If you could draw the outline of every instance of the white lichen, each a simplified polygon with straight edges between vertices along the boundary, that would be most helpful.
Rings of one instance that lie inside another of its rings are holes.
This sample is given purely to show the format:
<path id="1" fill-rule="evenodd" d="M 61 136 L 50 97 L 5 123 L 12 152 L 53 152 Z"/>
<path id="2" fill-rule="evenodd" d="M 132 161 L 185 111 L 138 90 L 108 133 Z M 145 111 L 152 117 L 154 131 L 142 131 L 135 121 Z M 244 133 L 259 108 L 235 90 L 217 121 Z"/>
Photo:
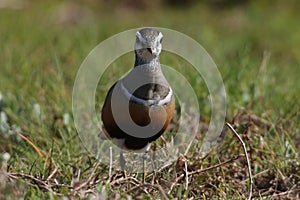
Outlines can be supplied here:
<path id="1" fill-rule="evenodd" d="M 9 129 L 9 125 L 7 121 L 7 116 L 5 112 L 1 111 L 0 114 L 0 132 L 6 133 Z"/>
<path id="2" fill-rule="evenodd" d="M 69 113 L 64 113 L 63 116 L 63 123 L 65 127 L 66 127 L 69 132 L 71 131 L 70 122 L 70 117 Z"/>
<path id="3" fill-rule="evenodd" d="M 63 123 L 66 127 L 67 126 L 69 125 L 70 117 L 69 113 L 64 113 L 63 118 Z"/>
<path id="4" fill-rule="evenodd" d="M 33 106 L 33 113 L 35 116 L 36 117 L 39 119 L 40 119 L 41 113 L 41 108 L 39 104 L 37 103 L 36 102 Z"/>
<path id="5" fill-rule="evenodd" d="M 11 155 L 7 152 L 6 152 L 2 154 L 2 159 L 7 162 L 11 157 Z"/>

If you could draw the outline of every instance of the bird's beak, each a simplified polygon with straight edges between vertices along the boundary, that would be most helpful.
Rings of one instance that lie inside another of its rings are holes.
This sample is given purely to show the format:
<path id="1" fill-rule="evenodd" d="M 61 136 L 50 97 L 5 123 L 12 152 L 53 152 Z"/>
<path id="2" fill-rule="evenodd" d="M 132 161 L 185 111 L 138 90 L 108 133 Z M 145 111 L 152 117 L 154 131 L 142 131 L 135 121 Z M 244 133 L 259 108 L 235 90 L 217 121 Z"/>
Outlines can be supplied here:
<path id="1" fill-rule="evenodd" d="M 147 48 L 148 51 L 152 54 L 153 54 L 153 52 L 152 48 Z"/>
<path id="2" fill-rule="evenodd" d="M 146 47 L 147 51 L 144 51 L 143 56 L 144 58 L 151 59 L 156 57 L 157 55 L 155 48 L 149 48 L 151 47 L 147 48 Z"/>

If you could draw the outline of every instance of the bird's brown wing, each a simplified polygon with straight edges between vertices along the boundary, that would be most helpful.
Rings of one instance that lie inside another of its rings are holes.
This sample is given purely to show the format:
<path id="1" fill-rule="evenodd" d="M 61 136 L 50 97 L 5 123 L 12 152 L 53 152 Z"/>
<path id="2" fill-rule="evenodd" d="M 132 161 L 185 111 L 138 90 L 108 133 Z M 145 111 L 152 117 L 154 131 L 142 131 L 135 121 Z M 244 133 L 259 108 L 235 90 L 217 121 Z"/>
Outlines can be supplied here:
<path id="1" fill-rule="evenodd" d="M 116 90 L 116 97 L 119 102 L 113 105 L 121 112 L 118 112 L 118 118 L 121 122 L 125 124 L 129 120 L 124 114 L 121 110 L 126 108 L 122 107 L 128 105 L 128 100 L 122 93 L 116 85 L 115 83 L 109 90 L 104 103 L 102 110 L 101 117 L 103 122 L 103 126 L 105 130 L 106 136 L 112 139 L 124 139 L 123 146 L 119 146 L 120 148 L 127 149 L 136 150 L 144 148 L 149 143 L 155 140 L 161 136 L 167 127 L 171 120 L 173 116 L 175 107 L 175 100 L 172 96 L 172 101 L 165 105 L 160 109 L 165 109 L 166 115 L 165 122 L 161 130 L 157 133 L 151 133 L 151 136 L 147 137 L 146 133 L 134 133 L 134 135 L 139 134 L 143 134 L 141 138 L 133 136 L 122 131 L 115 121 L 112 111 L 111 106 L 112 91 Z M 149 111 L 150 107 L 134 103 L 135 102 L 129 102 L 129 112 L 132 119 L 135 123 L 141 126 L 144 126 L 150 123 Z M 157 109 L 158 110 L 153 111 L 153 120 L 161 123 L 162 115 L 160 114 L 161 110 Z"/>

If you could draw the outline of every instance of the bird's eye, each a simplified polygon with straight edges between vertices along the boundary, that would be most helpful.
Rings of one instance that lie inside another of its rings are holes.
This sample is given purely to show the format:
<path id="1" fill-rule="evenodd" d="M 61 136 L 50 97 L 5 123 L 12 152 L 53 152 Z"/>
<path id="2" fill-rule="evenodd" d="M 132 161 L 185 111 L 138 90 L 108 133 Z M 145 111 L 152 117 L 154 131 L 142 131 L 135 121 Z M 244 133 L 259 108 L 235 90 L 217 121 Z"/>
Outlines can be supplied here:
<path id="1" fill-rule="evenodd" d="M 161 38 L 160 41 L 161 44 L 163 39 L 163 38 Z"/>

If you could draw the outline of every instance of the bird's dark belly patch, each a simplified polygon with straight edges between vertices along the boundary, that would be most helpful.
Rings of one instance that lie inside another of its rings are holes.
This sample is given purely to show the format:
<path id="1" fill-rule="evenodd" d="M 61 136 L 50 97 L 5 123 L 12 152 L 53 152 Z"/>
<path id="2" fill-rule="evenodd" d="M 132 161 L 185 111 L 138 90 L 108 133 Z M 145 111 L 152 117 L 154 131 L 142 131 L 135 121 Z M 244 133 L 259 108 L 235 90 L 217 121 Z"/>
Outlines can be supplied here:
<path id="1" fill-rule="evenodd" d="M 160 84 L 150 83 L 148 84 L 146 84 L 140 87 L 134 91 L 133 95 L 138 98 L 145 100 L 157 100 L 165 98 L 168 94 L 169 90 L 169 88 L 165 86 Z"/>

